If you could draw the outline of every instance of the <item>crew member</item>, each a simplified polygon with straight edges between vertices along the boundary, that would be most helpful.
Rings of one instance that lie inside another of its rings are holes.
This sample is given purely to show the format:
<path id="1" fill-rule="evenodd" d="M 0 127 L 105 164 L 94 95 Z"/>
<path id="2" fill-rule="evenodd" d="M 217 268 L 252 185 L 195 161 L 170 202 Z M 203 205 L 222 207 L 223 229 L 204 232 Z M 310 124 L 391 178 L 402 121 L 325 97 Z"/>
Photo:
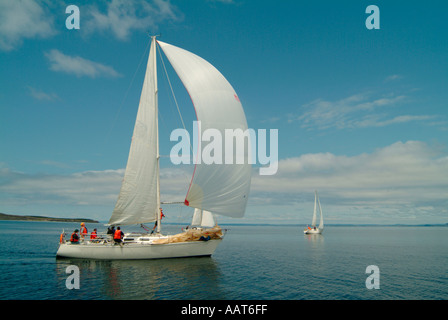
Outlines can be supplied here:
<path id="1" fill-rule="evenodd" d="M 124 234 L 120 229 L 120 227 L 117 227 L 117 228 L 114 234 L 114 242 L 117 244 L 122 244 L 122 241 Z"/>
<path id="2" fill-rule="evenodd" d="M 115 232 L 115 227 L 113 226 L 109 226 L 107 232 L 108 239 L 111 240 L 113 239 Z"/>
<path id="3" fill-rule="evenodd" d="M 153 234 L 157 227 L 158 222 L 156 219 L 155 224 L 151 232 L 151 234 Z M 165 214 L 164 216 L 163 212 L 162 208 L 160 208 L 160 221 L 161 221 L 163 217 L 165 217 Z"/>
<path id="4" fill-rule="evenodd" d="M 97 238 L 97 230 L 96 228 L 91 232 L 90 239 L 92 240 Z"/>
<path id="5" fill-rule="evenodd" d="M 77 234 L 79 230 L 77 229 L 75 229 L 71 236 L 70 241 L 73 244 L 78 244 L 79 242 L 79 238 L 78 234 Z"/>
<path id="6" fill-rule="evenodd" d="M 82 221 L 81 225 L 81 229 L 80 233 L 82 238 L 85 238 L 83 237 L 87 236 L 88 232 L 87 228 L 86 228 L 84 223 Z"/>

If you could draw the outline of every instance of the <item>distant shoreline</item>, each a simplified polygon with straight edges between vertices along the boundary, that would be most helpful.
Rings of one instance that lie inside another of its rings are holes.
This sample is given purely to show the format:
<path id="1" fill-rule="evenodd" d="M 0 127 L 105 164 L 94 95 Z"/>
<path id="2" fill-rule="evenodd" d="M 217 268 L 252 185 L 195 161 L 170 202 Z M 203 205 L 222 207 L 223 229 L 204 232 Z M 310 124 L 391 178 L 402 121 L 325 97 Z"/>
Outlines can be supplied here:
<path id="1" fill-rule="evenodd" d="M 25 221 L 43 221 L 64 222 L 79 222 L 94 223 L 98 223 L 100 222 L 92 219 L 76 218 L 59 218 L 40 216 L 15 215 L 11 215 L 2 213 L 0 213 L 0 220 L 4 220 Z"/>
<path id="2" fill-rule="evenodd" d="M 80 218 L 59 218 L 40 216 L 16 215 L 12 215 L 0 213 L 0 221 L 38 221 L 61 222 L 75 222 L 98 223 L 102 223 L 107 224 L 107 221 L 97 221 L 92 219 Z M 342 223 L 340 224 L 326 224 L 327 227 L 448 227 L 448 223 L 408 224 L 346 224 Z M 297 223 L 292 225 L 290 224 L 277 224 L 255 223 L 222 223 L 223 226 L 245 226 L 280 227 L 287 226 L 291 226 L 301 228 L 308 224 L 303 224 Z M 165 225 L 188 225 L 188 222 L 166 222 Z"/>

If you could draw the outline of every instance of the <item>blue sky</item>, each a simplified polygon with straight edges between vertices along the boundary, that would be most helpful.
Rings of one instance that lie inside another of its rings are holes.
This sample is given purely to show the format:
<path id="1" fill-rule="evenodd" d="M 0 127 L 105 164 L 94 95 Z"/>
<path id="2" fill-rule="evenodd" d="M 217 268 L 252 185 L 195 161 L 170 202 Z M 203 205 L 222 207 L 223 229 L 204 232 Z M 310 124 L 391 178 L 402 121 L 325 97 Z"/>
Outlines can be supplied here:
<path id="1" fill-rule="evenodd" d="M 310 223 L 315 189 L 319 191 L 326 223 L 446 223 L 448 219 L 448 41 L 448 30 L 444 13 L 448 8 L 446 1 L 271 1 L 239 0 L 165 1 L 161 0 L 93 1 L 0 0 L 0 212 L 8 213 L 74 217 L 80 216 L 106 220 L 110 217 L 121 183 L 141 89 L 149 39 L 148 34 L 161 34 L 160 40 L 184 48 L 205 58 L 221 71 L 235 89 L 243 105 L 250 129 L 279 129 L 279 169 L 275 176 L 260 176 L 255 165 L 249 202 L 245 218 L 236 220 L 221 218 L 223 222 L 254 223 Z M 183 199 L 190 179 L 188 173 L 190 169 L 173 166 L 167 158 L 162 163 L 162 186 L 166 199 Z M 166 80 L 159 80 L 163 142 L 161 154 L 168 154 L 173 144 L 168 138 L 171 130 L 178 126 L 172 102 L 167 94 Z M 186 92 L 174 75 L 169 75 L 189 128 L 194 117 L 193 108 Z M 365 25 L 367 5 L 376 4 L 380 10 L 380 30 L 368 30 Z M 69 15 L 64 11 L 72 3 L 80 8 L 80 30 L 68 30 L 64 24 Z M 167 208 L 167 221 L 175 222 L 190 211 L 186 208 Z"/>

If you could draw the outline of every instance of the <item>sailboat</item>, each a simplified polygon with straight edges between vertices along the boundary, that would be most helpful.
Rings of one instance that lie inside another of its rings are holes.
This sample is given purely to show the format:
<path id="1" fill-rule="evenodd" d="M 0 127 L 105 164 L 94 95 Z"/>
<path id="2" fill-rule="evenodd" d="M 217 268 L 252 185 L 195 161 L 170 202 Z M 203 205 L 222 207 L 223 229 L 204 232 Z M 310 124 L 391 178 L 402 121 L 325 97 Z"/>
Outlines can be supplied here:
<path id="1" fill-rule="evenodd" d="M 112 226 L 137 225 L 154 221 L 158 227 L 155 233 L 125 234 L 122 243 L 117 245 L 113 240 L 100 237 L 92 241 L 85 239 L 75 244 L 62 238 L 57 253 L 58 257 L 97 259 L 150 259 L 207 256 L 212 255 L 223 238 L 223 231 L 212 218 L 215 214 L 236 218 L 244 216 L 249 193 L 251 177 L 251 167 L 247 150 L 239 158 L 244 157 L 243 161 L 235 161 L 230 164 L 214 164 L 196 163 L 189 187 L 183 204 L 196 209 L 191 228 L 174 235 L 163 235 L 161 231 L 161 197 L 160 182 L 158 112 L 157 58 L 156 52 L 161 49 L 179 77 L 191 98 L 197 118 L 201 123 L 201 131 L 211 128 L 219 131 L 224 137 L 224 129 L 247 130 L 247 122 L 242 105 L 234 89 L 219 71 L 204 59 L 188 51 L 160 41 L 154 35 L 151 39 L 151 45 L 126 169 L 118 198 L 108 224 Z M 197 149 L 198 154 L 206 146 Z"/>
<path id="2" fill-rule="evenodd" d="M 323 216 L 320 202 L 317 191 L 315 191 L 315 198 L 314 209 L 311 227 L 309 225 L 308 227 L 304 229 L 304 233 L 307 234 L 321 234 L 323 231 L 324 227 Z M 318 227 L 316 227 L 317 213 L 317 209 L 319 210 L 320 216 L 320 222 Z"/>

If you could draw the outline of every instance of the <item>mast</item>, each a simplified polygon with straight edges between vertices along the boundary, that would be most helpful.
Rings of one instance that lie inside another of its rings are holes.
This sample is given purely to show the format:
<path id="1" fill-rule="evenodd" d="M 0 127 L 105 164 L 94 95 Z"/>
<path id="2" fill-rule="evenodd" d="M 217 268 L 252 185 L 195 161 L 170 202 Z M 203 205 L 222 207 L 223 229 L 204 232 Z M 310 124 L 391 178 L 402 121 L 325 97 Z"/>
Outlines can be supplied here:
<path id="1" fill-rule="evenodd" d="M 154 97 L 155 107 L 156 141 L 157 157 L 156 173 L 157 179 L 157 204 L 156 208 L 157 212 L 157 233 L 160 233 L 161 229 L 161 211 L 160 188 L 160 164 L 159 141 L 158 117 L 158 95 L 157 72 L 157 49 L 156 36 L 152 36 L 152 42 L 151 46 L 154 46 L 155 54 L 154 53 L 153 58 L 154 74 L 153 72 L 154 79 L 155 93 Z"/>

